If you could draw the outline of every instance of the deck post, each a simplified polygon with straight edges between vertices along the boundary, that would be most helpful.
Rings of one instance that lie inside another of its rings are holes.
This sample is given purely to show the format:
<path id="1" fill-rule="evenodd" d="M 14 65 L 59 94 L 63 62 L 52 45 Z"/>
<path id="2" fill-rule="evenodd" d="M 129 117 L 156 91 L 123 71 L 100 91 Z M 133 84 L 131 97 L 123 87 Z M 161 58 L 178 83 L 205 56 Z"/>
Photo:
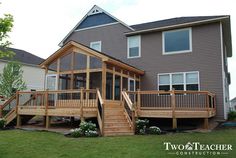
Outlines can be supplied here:
<path id="1" fill-rule="evenodd" d="M 17 122 L 16 127 L 19 128 L 20 128 L 21 124 L 21 117 L 18 113 L 17 115 Z"/>
<path id="2" fill-rule="evenodd" d="M 141 104 L 141 100 L 140 89 L 138 89 L 137 92 L 137 105 L 135 110 L 136 112 L 136 118 L 138 115 L 139 110 L 140 111 Z"/>
<path id="3" fill-rule="evenodd" d="M 79 90 L 81 91 L 80 94 L 81 92 L 80 99 L 80 113 L 81 111 L 80 117 L 81 121 L 84 121 L 83 112 L 83 106 L 85 102 L 84 99 L 84 88 L 83 87 Z"/>
<path id="4" fill-rule="evenodd" d="M 208 129 L 209 127 L 209 125 L 208 118 L 204 118 L 204 129 Z"/>
<path id="5" fill-rule="evenodd" d="M 105 100 L 106 98 L 106 64 L 104 61 L 102 64 L 102 99 Z"/>
<path id="6" fill-rule="evenodd" d="M 171 99 L 172 113 L 172 128 L 175 129 L 177 128 L 177 120 L 175 114 L 176 103 L 175 92 L 173 89 L 171 92 Z"/>
<path id="7" fill-rule="evenodd" d="M 17 121 L 17 125 L 16 125 L 18 129 L 21 125 L 21 117 L 18 112 L 19 102 L 19 91 L 17 91 L 16 94 L 16 109 Z"/>
<path id="8" fill-rule="evenodd" d="M 48 129 L 50 127 L 51 117 L 47 115 L 46 118 L 46 129 Z"/>

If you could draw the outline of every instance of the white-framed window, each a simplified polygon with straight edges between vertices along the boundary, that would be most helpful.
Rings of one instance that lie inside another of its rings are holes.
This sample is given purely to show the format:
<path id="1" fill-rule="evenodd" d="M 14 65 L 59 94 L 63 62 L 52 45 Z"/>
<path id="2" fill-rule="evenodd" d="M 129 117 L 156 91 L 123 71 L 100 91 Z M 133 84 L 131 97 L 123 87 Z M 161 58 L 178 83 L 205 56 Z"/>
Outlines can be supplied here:
<path id="1" fill-rule="evenodd" d="M 127 38 L 127 58 L 136 58 L 141 57 L 141 36 L 139 35 L 137 36 L 132 36 Z"/>
<path id="2" fill-rule="evenodd" d="M 185 53 L 192 52 L 192 29 L 190 28 L 186 28 L 184 29 L 179 29 L 175 30 L 167 31 L 162 32 L 162 47 L 163 55 L 175 54 L 180 53 Z"/>
<path id="3" fill-rule="evenodd" d="M 198 71 L 194 71 L 192 72 L 185 72 L 167 73 L 162 73 L 158 74 L 158 90 L 162 90 L 167 91 L 175 89 L 176 90 L 185 90 L 183 91 L 190 90 L 196 90 L 196 91 L 200 90 L 199 76 L 199 72 Z"/>
<path id="4" fill-rule="evenodd" d="M 90 48 L 92 48 L 93 49 L 101 52 L 101 48 L 102 42 L 100 41 L 93 41 L 95 42 L 90 42 Z"/>

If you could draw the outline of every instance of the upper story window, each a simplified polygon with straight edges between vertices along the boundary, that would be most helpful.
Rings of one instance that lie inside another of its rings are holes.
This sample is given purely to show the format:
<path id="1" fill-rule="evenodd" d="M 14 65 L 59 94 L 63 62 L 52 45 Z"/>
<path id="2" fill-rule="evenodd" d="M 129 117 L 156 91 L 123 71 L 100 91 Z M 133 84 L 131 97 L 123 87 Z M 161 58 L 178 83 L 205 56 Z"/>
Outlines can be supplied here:
<path id="1" fill-rule="evenodd" d="M 164 55 L 169 54 L 182 53 L 191 52 L 192 50 L 192 33 L 191 28 L 187 28 L 185 29 L 181 29 L 169 31 L 166 31 L 162 33 L 163 53 Z"/>
<path id="2" fill-rule="evenodd" d="M 96 42 L 91 42 L 90 44 L 90 48 L 92 48 L 93 49 L 101 52 L 101 41 L 94 41 Z"/>
<path id="3" fill-rule="evenodd" d="M 199 90 L 199 72 L 179 72 L 175 73 L 170 73 L 158 74 L 158 90 L 162 90 L 167 91 L 175 89 L 176 90 Z"/>
<path id="4" fill-rule="evenodd" d="M 127 49 L 128 47 L 127 53 L 127 57 L 130 58 L 136 58 L 141 57 L 141 37 L 139 36 L 130 36 L 132 37 L 128 37 L 128 45 Z"/>

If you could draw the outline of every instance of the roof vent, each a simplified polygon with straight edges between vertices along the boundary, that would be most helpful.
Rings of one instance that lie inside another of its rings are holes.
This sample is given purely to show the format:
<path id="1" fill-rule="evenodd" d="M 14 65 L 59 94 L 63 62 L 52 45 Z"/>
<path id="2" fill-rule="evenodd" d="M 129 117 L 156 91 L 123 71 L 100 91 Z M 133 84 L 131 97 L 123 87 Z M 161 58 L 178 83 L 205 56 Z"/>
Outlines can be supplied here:
<path id="1" fill-rule="evenodd" d="M 99 7 L 95 6 L 89 11 L 90 12 L 86 15 L 90 16 L 91 15 L 98 14 L 103 12 Z"/>

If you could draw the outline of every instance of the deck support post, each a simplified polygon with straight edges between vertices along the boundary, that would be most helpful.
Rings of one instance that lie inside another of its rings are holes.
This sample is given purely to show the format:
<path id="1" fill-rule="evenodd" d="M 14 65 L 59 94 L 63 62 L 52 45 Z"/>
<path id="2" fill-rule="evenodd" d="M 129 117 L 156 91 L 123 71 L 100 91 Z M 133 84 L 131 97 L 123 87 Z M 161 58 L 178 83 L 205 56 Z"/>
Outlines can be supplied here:
<path id="1" fill-rule="evenodd" d="M 172 129 L 176 129 L 177 127 L 177 118 L 173 118 L 172 121 Z"/>
<path id="2" fill-rule="evenodd" d="M 51 118 L 50 116 L 46 116 L 46 128 L 47 130 L 50 126 Z"/>
<path id="3" fill-rule="evenodd" d="M 21 117 L 18 113 L 17 118 L 17 122 L 16 127 L 19 128 L 21 127 Z"/>
<path id="4" fill-rule="evenodd" d="M 204 118 L 204 129 L 208 129 L 209 127 L 208 118 Z"/>

